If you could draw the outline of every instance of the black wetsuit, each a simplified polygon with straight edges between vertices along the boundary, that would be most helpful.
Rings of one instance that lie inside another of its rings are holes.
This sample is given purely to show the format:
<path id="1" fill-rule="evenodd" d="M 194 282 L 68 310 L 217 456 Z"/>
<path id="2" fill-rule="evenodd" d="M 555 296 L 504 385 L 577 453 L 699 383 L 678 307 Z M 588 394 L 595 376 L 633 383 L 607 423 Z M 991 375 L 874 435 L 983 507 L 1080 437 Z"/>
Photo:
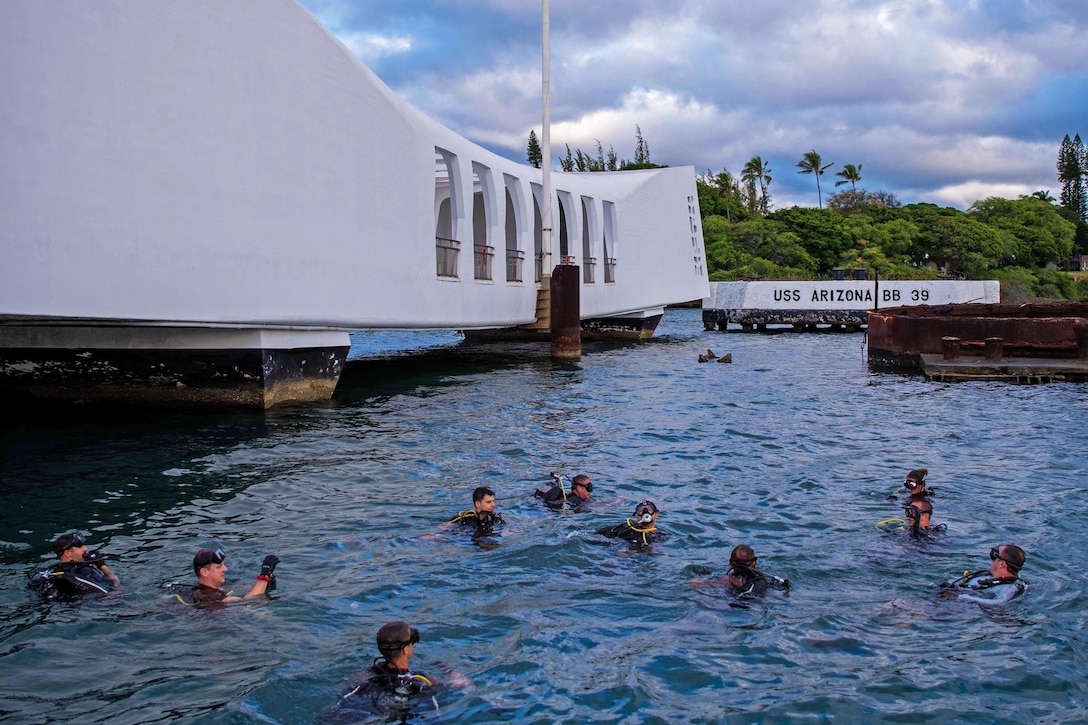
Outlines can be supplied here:
<path id="1" fill-rule="evenodd" d="M 543 500 L 544 504 L 550 508 L 561 509 L 565 506 L 573 510 L 580 511 L 588 510 L 586 505 L 589 499 L 584 499 L 577 496 L 572 491 L 568 493 L 559 485 L 555 485 L 545 491 L 537 490 L 535 493 L 535 497 Z"/>
<path id="2" fill-rule="evenodd" d="M 729 586 L 738 597 L 763 595 L 769 588 L 788 589 L 790 585 L 788 580 L 776 577 L 745 567 L 733 567 L 727 574 L 726 581 Z"/>
<path id="3" fill-rule="evenodd" d="M 220 604 L 231 594 L 224 590 L 199 584 L 192 586 L 186 597 L 187 603 L 199 606 L 204 606 Z"/>
<path id="4" fill-rule="evenodd" d="M 485 512 L 478 513 L 474 510 L 467 510 L 450 519 L 450 523 L 455 523 L 465 527 L 471 526 L 473 529 L 472 536 L 490 536 L 503 526 L 504 522 L 501 514 Z"/>
<path id="5" fill-rule="evenodd" d="M 316 722 L 329 724 L 356 723 L 362 720 L 372 721 L 374 715 L 384 716 L 386 722 L 403 721 L 414 711 L 437 705 L 433 698 L 437 688 L 425 676 L 396 668 L 379 657 L 374 660 L 365 680 L 341 698 L 335 710 L 318 718 Z"/>
<path id="6" fill-rule="evenodd" d="M 370 669 L 369 683 L 380 688 L 386 692 L 405 697 L 409 697 L 422 694 L 431 687 L 431 681 L 423 675 L 415 674 L 408 670 L 402 670 L 388 663 L 381 658 L 376 658 Z"/>
<path id="7" fill-rule="evenodd" d="M 648 550 L 652 548 L 652 544 L 665 538 L 666 534 L 658 530 L 651 524 L 646 527 L 636 526 L 629 521 L 615 526 L 600 528 L 596 533 L 603 536 L 622 539 L 629 542 L 633 548 L 641 550 Z"/>
<path id="8" fill-rule="evenodd" d="M 113 581 L 94 565 L 86 562 L 64 562 L 56 564 L 49 569 L 38 572 L 31 578 L 30 586 L 50 598 L 60 596 L 65 597 L 80 596 L 86 594 L 106 594 L 115 588 Z"/>
<path id="9" fill-rule="evenodd" d="M 941 587 L 957 591 L 956 599 L 987 605 L 995 605 L 1004 604 L 1023 594 L 1026 588 L 1023 582 L 1016 576 L 1001 578 L 993 578 L 988 570 L 980 570 L 950 582 L 941 583 Z"/>

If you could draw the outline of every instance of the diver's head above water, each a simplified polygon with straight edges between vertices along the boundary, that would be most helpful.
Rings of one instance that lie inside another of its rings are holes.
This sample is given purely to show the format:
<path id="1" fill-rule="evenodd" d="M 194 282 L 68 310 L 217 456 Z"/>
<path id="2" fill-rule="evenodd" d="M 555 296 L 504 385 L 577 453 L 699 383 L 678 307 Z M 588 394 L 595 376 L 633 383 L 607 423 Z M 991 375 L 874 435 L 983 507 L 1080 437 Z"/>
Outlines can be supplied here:
<path id="1" fill-rule="evenodd" d="M 742 544 L 735 547 L 730 554 L 729 564 L 731 568 L 738 570 L 754 570 L 756 565 L 757 558 L 752 547 Z"/>
<path id="2" fill-rule="evenodd" d="M 648 500 L 644 500 L 637 505 L 634 512 L 634 521 L 640 526 L 652 526 L 659 515 L 659 510 L 653 502 Z"/>
<path id="3" fill-rule="evenodd" d="M 925 478 L 929 471 L 925 468 L 919 468 L 910 471 L 906 476 L 904 483 L 904 487 L 913 495 L 919 495 L 924 493 L 926 489 Z"/>

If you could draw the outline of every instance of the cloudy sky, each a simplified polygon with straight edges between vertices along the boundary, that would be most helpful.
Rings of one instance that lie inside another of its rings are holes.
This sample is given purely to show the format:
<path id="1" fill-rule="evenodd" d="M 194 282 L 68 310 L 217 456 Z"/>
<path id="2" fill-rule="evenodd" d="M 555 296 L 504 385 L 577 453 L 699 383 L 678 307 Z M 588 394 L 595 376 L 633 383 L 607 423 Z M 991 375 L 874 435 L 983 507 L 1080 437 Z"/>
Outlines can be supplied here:
<path id="1" fill-rule="evenodd" d="M 833 191 L 834 173 L 847 163 L 862 165 L 862 187 L 892 191 L 906 203 L 922 201 L 963 208 L 986 196 L 1012 197 L 1044 188 L 1059 196 L 1054 163 L 1064 134 L 1088 136 L 1088 0 L 551 0 L 552 152 L 612 146 L 621 159 L 634 157 L 636 123 L 640 127 L 654 163 L 694 166 L 698 172 L 738 171 L 755 154 L 771 166 L 774 208 L 817 203 L 813 176 L 797 174 L 796 161 L 813 148 L 834 165 L 820 183 Z M 356 55 L 407 101 L 460 134 L 506 157 L 524 162 L 528 131 L 541 125 L 541 0 L 301 0 Z"/>

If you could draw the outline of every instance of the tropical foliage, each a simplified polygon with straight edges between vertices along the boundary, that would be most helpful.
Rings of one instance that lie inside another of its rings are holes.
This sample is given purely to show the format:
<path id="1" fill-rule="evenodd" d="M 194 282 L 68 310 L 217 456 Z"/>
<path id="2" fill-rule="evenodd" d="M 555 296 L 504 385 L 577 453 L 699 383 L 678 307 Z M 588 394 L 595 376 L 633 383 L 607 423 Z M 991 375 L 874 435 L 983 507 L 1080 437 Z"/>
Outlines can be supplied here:
<path id="1" fill-rule="evenodd" d="M 1062 262 L 1072 253 L 1075 227 L 1054 205 L 1028 195 L 1015 200 L 992 198 L 977 202 L 967 211 L 924 203 L 903 205 L 888 192 L 869 192 L 861 189 L 839 193 L 829 199 L 829 208 L 794 207 L 775 211 L 764 217 L 748 214 L 730 221 L 719 214 L 704 215 L 703 228 L 710 278 L 717 281 L 759 278 L 788 279 L 818 279 L 830 277 L 835 268 L 863 268 L 884 278 L 915 279 L 946 277 L 999 279 L 1011 289 L 1002 292 L 1005 299 L 1066 298 L 1088 299 L 1088 282 L 1078 285 L 1068 273 L 1042 268 Z M 717 188 L 700 181 L 700 201 L 707 200 L 703 208 L 720 209 L 723 202 Z"/>
<path id="2" fill-rule="evenodd" d="M 800 169 L 797 173 L 802 174 L 811 174 L 815 176 L 818 195 L 818 206 L 822 209 L 822 196 L 820 186 L 820 178 L 828 168 L 832 166 L 833 162 L 824 164 L 821 156 L 814 149 L 809 152 L 806 152 L 796 166 Z"/>
<path id="3" fill-rule="evenodd" d="M 842 170 L 835 173 L 836 176 L 841 177 L 840 180 L 835 182 L 836 188 L 850 182 L 852 192 L 856 190 L 856 183 L 861 181 L 861 171 L 862 165 L 845 164 Z"/>

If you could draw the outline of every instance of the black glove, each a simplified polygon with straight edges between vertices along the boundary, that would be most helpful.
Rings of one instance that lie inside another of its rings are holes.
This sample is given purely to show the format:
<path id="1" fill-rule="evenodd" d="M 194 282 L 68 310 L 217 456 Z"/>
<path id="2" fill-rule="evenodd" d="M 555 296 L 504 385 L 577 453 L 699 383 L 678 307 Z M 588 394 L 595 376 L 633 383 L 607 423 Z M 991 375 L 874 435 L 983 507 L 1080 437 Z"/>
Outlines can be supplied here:
<path id="1" fill-rule="evenodd" d="M 260 575 L 262 577 L 274 578 L 274 571 L 280 560 L 277 556 L 271 554 L 266 556 L 262 564 Z"/>
<path id="2" fill-rule="evenodd" d="M 106 563 L 107 555 L 99 549 L 95 551 L 89 552 L 84 556 L 84 562 L 98 568 L 100 568 Z"/>

